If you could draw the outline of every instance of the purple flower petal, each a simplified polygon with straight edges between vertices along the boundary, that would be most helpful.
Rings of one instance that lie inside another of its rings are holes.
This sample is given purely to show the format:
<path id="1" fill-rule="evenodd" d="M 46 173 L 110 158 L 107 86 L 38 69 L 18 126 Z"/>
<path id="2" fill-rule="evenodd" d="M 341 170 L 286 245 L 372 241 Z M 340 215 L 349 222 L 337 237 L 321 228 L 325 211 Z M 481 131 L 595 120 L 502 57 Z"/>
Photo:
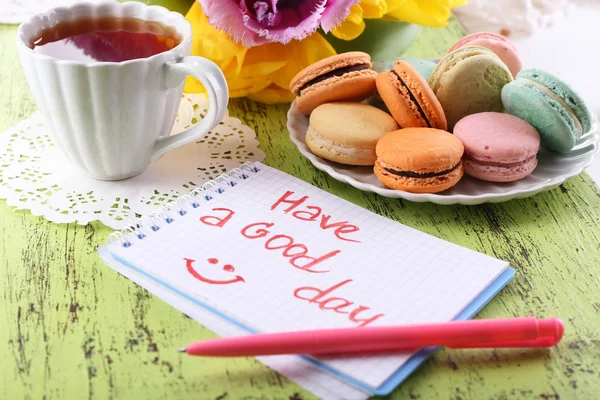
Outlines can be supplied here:
<path id="1" fill-rule="evenodd" d="M 231 35 L 233 39 L 249 47 L 270 42 L 289 43 L 292 39 L 301 40 L 313 33 L 317 30 L 325 13 L 329 11 L 330 3 L 335 9 L 331 21 L 337 24 L 348 15 L 350 7 L 361 0 L 199 0 L 208 19 L 210 24 Z M 349 3 L 348 7 L 339 4 Z"/>
<path id="2" fill-rule="evenodd" d="M 321 21 L 321 25 L 322 29 L 326 32 L 330 31 L 342 23 L 347 16 L 349 15 L 351 7 L 359 3 L 362 0 L 329 0 L 325 11 L 323 14 Z"/>
<path id="3" fill-rule="evenodd" d="M 239 2 L 234 0 L 199 0 L 203 10 L 209 21 L 210 25 L 231 35 L 233 39 L 240 42 L 249 47 L 255 44 L 255 33 L 245 28 L 242 17 L 242 13 Z"/>
<path id="4" fill-rule="evenodd" d="M 252 4 L 253 2 L 249 0 L 243 1 L 243 5 L 248 11 L 248 7 L 254 8 L 254 14 L 258 22 L 261 26 L 274 27 L 278 25 L 281 21 L 281 15 L 277 11 L 277 0 L 263 1 L 257 1 Z"/>

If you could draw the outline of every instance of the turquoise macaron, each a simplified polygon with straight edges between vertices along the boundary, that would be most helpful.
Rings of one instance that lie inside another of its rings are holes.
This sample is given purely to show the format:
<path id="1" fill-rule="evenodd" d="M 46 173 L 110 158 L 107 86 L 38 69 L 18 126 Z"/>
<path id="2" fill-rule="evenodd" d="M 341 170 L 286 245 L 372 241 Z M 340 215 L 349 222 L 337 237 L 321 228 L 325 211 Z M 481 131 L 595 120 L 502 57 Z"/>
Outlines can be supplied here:
<path id="1" fill-rule="evenodd" d="M 507 113 L 514 115 L 527 121 L 537 129 L 541 138 L 541 145 L 547 149 L 562 153 L 569 152 L 575 145 L 580 137 L 591 130 L 592 122 L 592 114 L 582 99 L 570 86 L 551 74 L 537 69 L 526 69 L 519 72 L 514 81 L 504 86 L 501 93 L 503 105 Z"/>

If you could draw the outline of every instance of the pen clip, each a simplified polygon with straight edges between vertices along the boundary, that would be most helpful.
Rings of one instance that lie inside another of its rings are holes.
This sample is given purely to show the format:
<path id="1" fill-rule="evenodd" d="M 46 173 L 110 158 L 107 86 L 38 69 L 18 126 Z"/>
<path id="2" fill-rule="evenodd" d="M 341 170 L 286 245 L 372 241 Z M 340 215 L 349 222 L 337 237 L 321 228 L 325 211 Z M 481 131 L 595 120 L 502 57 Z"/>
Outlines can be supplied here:
<path id="1" fill-rule="evenodd" d="M 530 348 L 551 347 L 557 344 L 560 340 L 562 335 L 558 336 L 553 336 L 540 337 L 536 339 L 524 340 L 502 341 L 495 341 L 476 343 L 471 343 L 447 346 L 447 347 L 456 349 L 467 348 Z"/>
<path id="2" fill-rule="evenodd" d="M 536 320 L 538 337 L 534 339 L 500 340 L 496 340 L 481 342 L 462 343 L 454 345 L 448 345 L 445 347 L 454 348 L 534 348 L 551 347 L 557 344 L 562 339 L 564 332 L 564 326 L 562 321 L 557 318 Z"/>

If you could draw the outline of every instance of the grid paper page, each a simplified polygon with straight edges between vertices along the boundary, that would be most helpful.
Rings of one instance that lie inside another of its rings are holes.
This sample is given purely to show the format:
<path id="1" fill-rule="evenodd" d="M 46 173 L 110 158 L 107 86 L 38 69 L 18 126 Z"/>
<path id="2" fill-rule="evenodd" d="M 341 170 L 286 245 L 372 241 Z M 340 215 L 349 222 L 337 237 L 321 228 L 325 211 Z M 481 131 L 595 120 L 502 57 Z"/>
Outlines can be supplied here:
<path id="1" fill-rule="evenodd" d="M 369 391 L 361 390 L 342 379 L 331 379 L 336 377 L 324 371 L 303 358 L 291 355 L 268 356 L 257 357 L 258 360 L 311 392 L 321 400 L 365 400 L 370 397 Z M 153 281 L 148 279 L 143 275 L 124 265 L 112 258 L 105 248 L 99 249 L 99 254 L 106 264 L 166 302 L 220 336 L 241 336 L 247 334 L 245 330 L 233 325 L 216 315 L 204 309 Z"/>
<path id="2" fill-rule="evenodd" d="M 126 248 L 117 244 L 108 245 L 108 251 L 124 262 L 137 267 L 179 292 L 210 306 L 252 332 L 272 332 L 341 327 L 371 326 L 445 321 L 452 320 L 507 268 L 507 263 L 435 238 L 356 206 L 277 170 L 258 164 L 260 171 L 193 210 L 142 239 L 131 238 L 132 245 Z M 320 359 L 331 370 L 374 389 L 385 382 L 413 353 Z"/>

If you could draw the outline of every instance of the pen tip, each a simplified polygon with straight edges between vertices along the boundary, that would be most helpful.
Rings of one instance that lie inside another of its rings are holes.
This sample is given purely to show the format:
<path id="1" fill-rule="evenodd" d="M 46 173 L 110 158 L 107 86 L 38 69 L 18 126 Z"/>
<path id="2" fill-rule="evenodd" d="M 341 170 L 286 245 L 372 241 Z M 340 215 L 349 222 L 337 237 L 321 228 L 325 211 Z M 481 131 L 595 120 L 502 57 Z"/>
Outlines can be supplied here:
<path id="1" fill-rule="evenodd" d="M 187 352 L 187 348 L 185 347 L 181 347 L 183 348 L 179 348 L 178 351 L 179 352 Z"/>

